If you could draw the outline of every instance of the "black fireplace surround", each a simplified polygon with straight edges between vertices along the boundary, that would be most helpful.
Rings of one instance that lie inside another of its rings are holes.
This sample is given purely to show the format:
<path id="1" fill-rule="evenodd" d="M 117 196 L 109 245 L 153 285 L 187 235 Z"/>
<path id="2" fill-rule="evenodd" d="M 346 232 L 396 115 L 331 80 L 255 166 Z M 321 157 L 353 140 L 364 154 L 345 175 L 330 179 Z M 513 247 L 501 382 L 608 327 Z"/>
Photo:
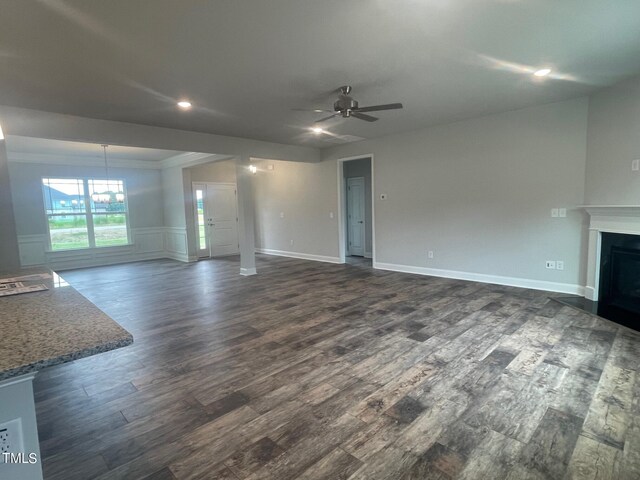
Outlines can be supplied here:
<path id="1" fill-rule="evenodd" d="M 600 281 L 599 289 L 598 314 L 602 316 L 626 325 L 640 331 L 640 235 L 610 233 L 602 232 L 601 244 Z"/>

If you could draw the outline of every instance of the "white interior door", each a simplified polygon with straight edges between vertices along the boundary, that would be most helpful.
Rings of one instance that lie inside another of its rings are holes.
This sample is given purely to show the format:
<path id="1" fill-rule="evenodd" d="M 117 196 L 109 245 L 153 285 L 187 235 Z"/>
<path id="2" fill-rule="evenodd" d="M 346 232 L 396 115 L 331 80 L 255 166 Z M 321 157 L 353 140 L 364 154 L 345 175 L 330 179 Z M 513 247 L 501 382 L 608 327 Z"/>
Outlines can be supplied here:
<path id="1" fill-rule="evenodd" d="M 364 177 L 355 177 L 351 178 L 347 178 L 347 237 L 348 246 L 347 251 L 349 255 L 364 256 L 365 250 L 365 181 Z"/>
<path id="2" fill-rule="evenodd" d="M 196 210 L 196 224 L 198 243 L 198 257 L 212 257 L 239 254 L 239 249 L 236 186 L 232 184 L 200 183 L 194 183 L 194 190 Z"/>

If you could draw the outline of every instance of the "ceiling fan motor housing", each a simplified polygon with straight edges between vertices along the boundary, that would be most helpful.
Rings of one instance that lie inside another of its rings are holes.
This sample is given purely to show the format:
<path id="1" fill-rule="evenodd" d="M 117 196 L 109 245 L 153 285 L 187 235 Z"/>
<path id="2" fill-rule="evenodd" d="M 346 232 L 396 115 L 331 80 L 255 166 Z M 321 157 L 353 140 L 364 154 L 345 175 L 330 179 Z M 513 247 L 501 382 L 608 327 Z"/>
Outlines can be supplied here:
<path id="1" fill-rule="evenodd" d="M 347 95 L 341 95 L 335 103 L 334 101 L 334 110 L 337 112 L 341 112 L 344 117 L 350 116 L 351 111 L 358 108 L 358 102 L 349 96 Z"/>

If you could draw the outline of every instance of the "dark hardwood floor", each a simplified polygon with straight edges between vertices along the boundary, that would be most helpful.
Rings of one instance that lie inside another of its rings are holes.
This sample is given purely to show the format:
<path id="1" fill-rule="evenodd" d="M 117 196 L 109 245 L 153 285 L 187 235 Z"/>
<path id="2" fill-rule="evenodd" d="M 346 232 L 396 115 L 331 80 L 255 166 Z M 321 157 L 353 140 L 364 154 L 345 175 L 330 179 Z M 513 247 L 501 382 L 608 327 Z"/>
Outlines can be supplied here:
<path id="1" fill-rule="evenodd" d="M 363 267 L 259 256 L 259 276 L 241 278 L 236 258 L 187 264 L 166 260 L 63 272 L 63 277 L 135 335 L 133 346 L 42 371 L 34 382 L 45 479 L 296 479 L 561 479 L 565 478 L 640 479 L 640 335 L 551 300 L 545 292 L 373 270 Z"/>

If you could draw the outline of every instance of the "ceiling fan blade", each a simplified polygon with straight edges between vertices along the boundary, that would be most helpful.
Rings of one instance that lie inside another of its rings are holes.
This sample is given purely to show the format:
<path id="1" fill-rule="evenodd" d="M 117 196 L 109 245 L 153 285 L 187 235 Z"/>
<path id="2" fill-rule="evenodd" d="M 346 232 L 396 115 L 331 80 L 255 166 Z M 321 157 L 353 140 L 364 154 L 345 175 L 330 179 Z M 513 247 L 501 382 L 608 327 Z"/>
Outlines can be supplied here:
<path id="1" fill-rule="evenodd" d="M 340 112 L 337 112 L 332 115 L 329 116 L 315 121 L 314 123 L 320 123 L 331 119 L 338 115 L 340 115 Z"/>
<path id="2" fill-rule="evenodd" d="M 333 112 L 333 110 L 323 109 L 307 109 L 297 108 L 293 108 L 292 111 L 305 112 L 311 112 L 320 113 L 324 112 L 331 113 Z"/>
<path id="3" fill-rule="evenodd" d="M 351 116 L 368 122 L 374 122 L 378 120 L 378 118 L 368 115 L 353 111 L 352 113 L 351 111 Z"/>
<path id="4" fill-rule="evenodd" d="M 377 105 L 366 107 L 360 107 L 353 110 L 359 112 L 369 112 L 387 110 L 398 109 L 402 109 L 403 107 L 402 103 L 393 103 L 391 104 Z"/>

